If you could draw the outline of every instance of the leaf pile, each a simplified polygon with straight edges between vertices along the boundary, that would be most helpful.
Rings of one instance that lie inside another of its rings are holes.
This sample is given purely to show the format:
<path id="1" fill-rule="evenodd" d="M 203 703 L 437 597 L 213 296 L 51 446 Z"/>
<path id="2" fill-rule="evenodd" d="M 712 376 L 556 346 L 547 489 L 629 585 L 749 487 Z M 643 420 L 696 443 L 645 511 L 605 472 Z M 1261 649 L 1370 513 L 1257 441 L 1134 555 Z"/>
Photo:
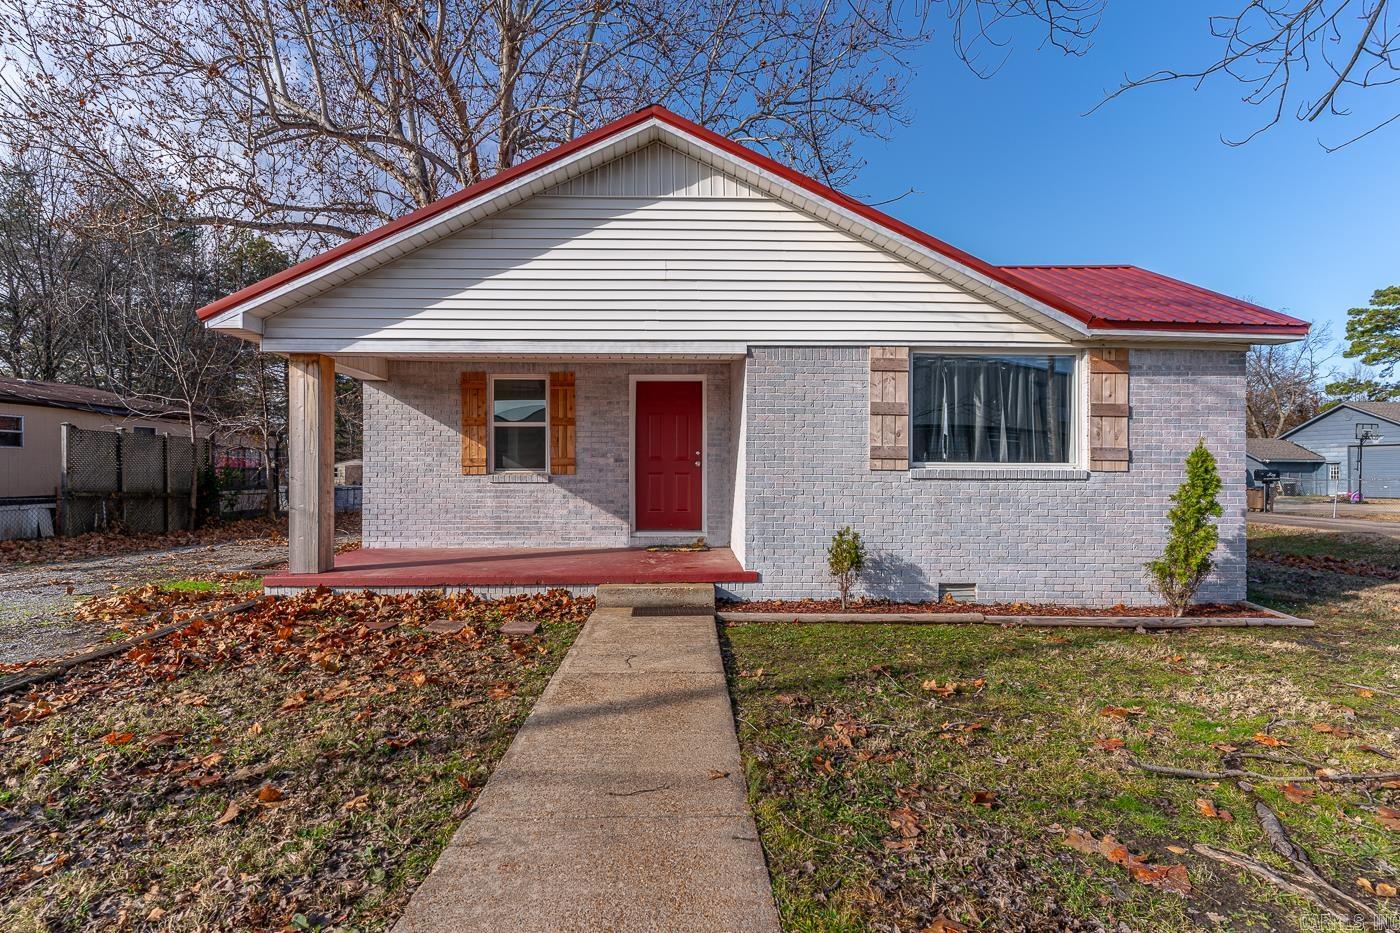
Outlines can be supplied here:
<path id="1" fill-rule="evenodd" d="M 1400 580 L 1400 569 L 1368 561 L 1323 554 L 1293 554 L 1265 553 L 1257 548 L 1250 551 L 1250 561 L 1268 562 L 1299 569 L 1387 580 Z"/>
<path id="2" fill-rule="evenodd" d="M 256 928 L 379 927 L 391 923 L 462 817 L 593 605 L 560 592 L 490 601 L 471 596 L 335 594 L 321 590 L 286 599 L 263 597 L 249 612 L 193 622 L 175 635 L 139 645 L 118 657 L 77 667 L 61 680 L 0 703 L 0 928 Z M 524 616 L 542 622 L 536 636 L 503 637 L 501 624 Z M 447 620 L 462 624 L 456 631 L 435 633 L 427 625 Z"/>

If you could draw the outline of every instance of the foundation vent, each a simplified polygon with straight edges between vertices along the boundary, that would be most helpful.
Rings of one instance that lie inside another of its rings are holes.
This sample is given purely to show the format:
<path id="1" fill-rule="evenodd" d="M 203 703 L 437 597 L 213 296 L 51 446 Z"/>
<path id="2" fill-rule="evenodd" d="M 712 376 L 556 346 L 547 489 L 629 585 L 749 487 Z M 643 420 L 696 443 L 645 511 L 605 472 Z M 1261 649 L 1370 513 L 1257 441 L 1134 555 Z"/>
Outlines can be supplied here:
<path id="1" fill-rule="evenodd" d="M 952 600 L 960 603 L 967 602 L 975 602 L 977 594 L 977 585 L 973 583 L 939 583 L 938 588 L 938 601 Z"/>

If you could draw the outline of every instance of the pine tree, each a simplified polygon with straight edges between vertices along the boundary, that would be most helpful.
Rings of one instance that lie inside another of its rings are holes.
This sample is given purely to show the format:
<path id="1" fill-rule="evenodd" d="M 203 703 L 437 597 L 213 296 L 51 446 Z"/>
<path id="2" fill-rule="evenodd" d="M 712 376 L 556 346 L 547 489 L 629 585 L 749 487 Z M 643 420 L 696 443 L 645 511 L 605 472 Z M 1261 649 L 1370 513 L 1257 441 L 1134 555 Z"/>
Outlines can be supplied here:
<path id="1" fill-rule="evenodd" d="M 1214 568 L 1213 556 L 1220 538 L 1214 520 L 1224 513 L 1217 498 L 1222 486 L 1215 459 L 1201 439 L 1185 460 L 1186 478 L 1172 498 L 1174 504 L 1168 514 L 1170 526 L 1168 539 L 1161 557 L 1146 564 L 1150 587 L 1166 602 L 1175 616 L 1183 615 L 1192 602 L 1195 593 Z"/>
<path id="2" fill-rule="evenodd" d="M 848 608 L 850 590 L 864 568 L 866 561 L 866 554 L 860 534 L 845 526 L 833 536 L 828 552 L 829 570 L 836 582 L 839 591 L 842 612 Z"/>

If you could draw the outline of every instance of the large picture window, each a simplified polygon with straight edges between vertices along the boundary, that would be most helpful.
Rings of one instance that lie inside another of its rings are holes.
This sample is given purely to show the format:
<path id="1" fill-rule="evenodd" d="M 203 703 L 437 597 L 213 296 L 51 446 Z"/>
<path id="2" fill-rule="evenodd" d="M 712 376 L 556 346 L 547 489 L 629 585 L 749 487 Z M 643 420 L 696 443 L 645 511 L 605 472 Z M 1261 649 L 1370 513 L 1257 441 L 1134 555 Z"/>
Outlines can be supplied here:
<path id="1" fill-rule="evenodd" d="M 915 354 L 912 359 L 911 390 L 912 461 L 928 463 L 1068 463 L 1071 456 L 1074 357 L 1059 355 L 992 355 Z"/>
<path id="2" fill-rule="evenodd" d="M 492 467 L 496 472 L 519 471 L 543 472 L 547 470 L 547 397 L 546 378 L 496 377 L 492 379 Z"/>

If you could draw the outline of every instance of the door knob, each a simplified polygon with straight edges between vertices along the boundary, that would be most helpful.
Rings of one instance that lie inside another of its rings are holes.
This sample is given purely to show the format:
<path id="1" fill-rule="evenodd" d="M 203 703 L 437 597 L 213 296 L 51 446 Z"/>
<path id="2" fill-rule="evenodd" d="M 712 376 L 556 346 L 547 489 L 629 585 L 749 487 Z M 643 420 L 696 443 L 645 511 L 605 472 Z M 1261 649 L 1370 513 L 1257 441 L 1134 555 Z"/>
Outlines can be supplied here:
<path id="1" fill-rule="evenodd" d="M 694 466 L 699 467 L 701 466 L 701 461 L 697 460 L 695 461 L 694 462 Z"/>

